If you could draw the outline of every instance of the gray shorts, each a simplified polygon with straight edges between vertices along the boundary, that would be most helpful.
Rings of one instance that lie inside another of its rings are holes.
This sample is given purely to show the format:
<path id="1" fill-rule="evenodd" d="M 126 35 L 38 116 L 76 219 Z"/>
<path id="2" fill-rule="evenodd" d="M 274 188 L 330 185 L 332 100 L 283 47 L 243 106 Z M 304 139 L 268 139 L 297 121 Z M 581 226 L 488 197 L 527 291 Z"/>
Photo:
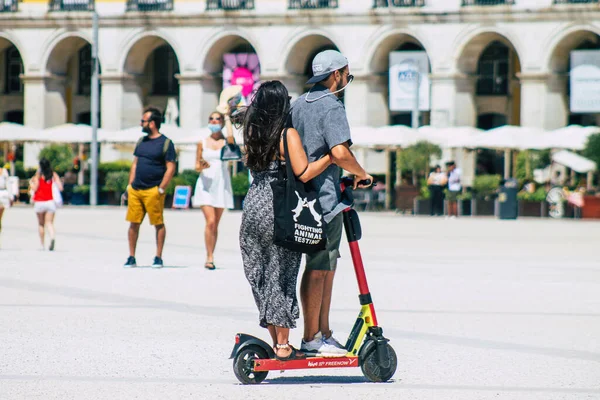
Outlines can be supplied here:
<path id="1" fill-rule="evenodd" d="M 340 256 L 339 250 L 343 228 L 343 213 L 338 213 L 333 220 L 328 223 L 325 230 L 327 237 L 326 249 L 322 250 L 318 252 L 306 255 L 306 269 L 311 270 L 315 270 L 334 271 L 337 266 L 337 261 Z"/>
<path id="2" fill-rule="evenodd" d="M 56 211 L 56 204 L 53 199 L 48 201 L 34 202 L 34 211 L 37 213 L 55 213 Z"/>

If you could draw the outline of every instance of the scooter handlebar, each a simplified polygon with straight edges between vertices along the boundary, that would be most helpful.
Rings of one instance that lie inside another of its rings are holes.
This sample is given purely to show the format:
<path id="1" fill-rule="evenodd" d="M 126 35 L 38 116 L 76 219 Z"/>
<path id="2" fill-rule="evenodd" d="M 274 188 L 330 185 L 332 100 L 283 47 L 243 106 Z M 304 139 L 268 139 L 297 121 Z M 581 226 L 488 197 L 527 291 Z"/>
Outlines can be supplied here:
<path id="1" fill-rule="evenodd" d="M 342 191 L 348 188 L 352 189 L 353 188 L 354 180 L 349 177 L 345 176 L 341 178 Z M 359 185 L 364 186 L 370 186 L 373 182 L 369 179 L 365 179 L 367 180 L 362 180 L 358 182 Z"/>

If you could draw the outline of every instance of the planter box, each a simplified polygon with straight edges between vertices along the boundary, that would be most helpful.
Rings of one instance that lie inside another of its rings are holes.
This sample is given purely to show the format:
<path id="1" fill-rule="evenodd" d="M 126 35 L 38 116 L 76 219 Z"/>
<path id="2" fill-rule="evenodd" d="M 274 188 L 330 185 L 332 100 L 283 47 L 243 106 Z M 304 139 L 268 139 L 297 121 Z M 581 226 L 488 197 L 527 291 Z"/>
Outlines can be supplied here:
<path id="1" fill-rule="evenodd" d="M 458 200 L 457 203 L 457 211 L 459 216 L 469 216 L 473 215 L 472 212 L 472 200 Z M 447 204 L 447 200 L 446 202 L 446 215 L 447 213 L 448 208 Z"/>
<path id="2" fill-rule="evenodd" d="M 592 196 L 584 196 L 584 205 L 582 208 L 582 213 L 581 218 L 600 218 L 600 197 Z"/>
<path id="3" fill-rule="evenodd" d="M 413 211 L 415 215 L 431 215 L 431 200 L 429 199 L 421 199 L 415 198 L 414 201 Z"/>
<path id="4" fill-rule="evenodd" d="M 495 204 L 494 200 L 472 199 L 471 202 L 471 215 L 476 216 L 495 216 Z"/>
<path id="5" fill-rule="evenodd" d="M 78 193 L 74 192 L 72 195 L 71 200 L 71 204 L 74 205 L 89 205 L 89 200 L 90 196 L 89 193 Z"/>
<path id="6" fill-rule="evenodd" d="M 419 190 L 416 186 L 408 185 L 402 185 L 395 188 L 396 197 L 395 198 L 395 208 L 399 211 L 410 211 L 412 214 L 415 199 L 419 196 Z"/>
<path id="7" fill-rule="evenodd" d="M 245 198 L 245 195 L 234 195 L 234 210 L 242 210 L 243 208 L 243 202 Z"/>
<path id="8" fill-rule="evenodd" d="M 545 217 L 544 213 L 547 212 L 547 207 L 543 207 L 544 202 L 532 201 L 518 200 L 518 217 Z"/>

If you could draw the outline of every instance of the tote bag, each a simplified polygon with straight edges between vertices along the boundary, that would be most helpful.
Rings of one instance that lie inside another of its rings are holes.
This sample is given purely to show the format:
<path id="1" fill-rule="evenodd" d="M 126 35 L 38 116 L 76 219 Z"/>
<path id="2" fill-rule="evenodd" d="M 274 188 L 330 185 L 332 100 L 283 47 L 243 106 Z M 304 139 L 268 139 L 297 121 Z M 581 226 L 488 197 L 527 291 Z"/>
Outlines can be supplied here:
<path id="1" fill-rule="evenodd" d="M 317 192 L 309 181 L 306 185 L 294 177 L 288 150 L 287 137 L 287 130 L 283 133 L 285 164 L 285 170 L 280 164 L 278 180 L 272 181 L 274 218 L 274 244 L 297 252 L 312 253 L 326 248 L 325 222 L 323 218 Z"/>
<path id="2" fill-rule="evenodd" d="M 57 185 L 53 180 L 51 186 L 53 199 L 57 207 L 62 207 L 63 205 L 63 199 L 60 191 Z"/>

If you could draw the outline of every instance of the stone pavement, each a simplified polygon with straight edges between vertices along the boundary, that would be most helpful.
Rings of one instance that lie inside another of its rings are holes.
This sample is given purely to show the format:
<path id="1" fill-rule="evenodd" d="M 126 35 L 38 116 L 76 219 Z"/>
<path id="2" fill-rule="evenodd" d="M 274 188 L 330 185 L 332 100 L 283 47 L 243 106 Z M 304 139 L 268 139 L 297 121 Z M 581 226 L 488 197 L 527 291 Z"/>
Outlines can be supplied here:
<path id="1" fill-rule="evenodd" d="M 168 240 L 164 257 L 167 268 L 156 270 L 146 267 L 126 270 L 121 267 L 127 256 L 126 231 L 123 208 L 64 208 L 57 214 L 57 251 L 39 251 L 35 217 L 30 207 L 14 207 L 5 213 L 0 254 L 0 399 L 295 399 L 356 399 L 374 396 L 384 399 L 600 399 L 600 272 L 599 251 L 600 223 L 581 221 L 462 219 L 452 220 L 406 217 L 390 213 L 362 214 L 364 238 L 361 243 L 371 290 L 381 325 L 398 355 L 399 366 L 391 384 L 366 383 L 359 369 L 271 372 L 262 385 L 240 386 L 233 374 L 229 357 L 236 331 L 269 337 L 258 325 L 257 312 L 242 269 L 238 246 L 239 211 L 226 213 L 222 222 L 214 272 L 203 269 L 203 218 L 199 211 L 167 211 Z M 345 242 L 334 290 L 332 323 L 337 335 L 345 341 L 358 312 L 357 288 Z M 150 265 L 154 254 L 153 229 L 144 222 L 138 250 L 138 264 Z M 301 329 L 292 332 L 292 342 L 299 345 Z"/>

